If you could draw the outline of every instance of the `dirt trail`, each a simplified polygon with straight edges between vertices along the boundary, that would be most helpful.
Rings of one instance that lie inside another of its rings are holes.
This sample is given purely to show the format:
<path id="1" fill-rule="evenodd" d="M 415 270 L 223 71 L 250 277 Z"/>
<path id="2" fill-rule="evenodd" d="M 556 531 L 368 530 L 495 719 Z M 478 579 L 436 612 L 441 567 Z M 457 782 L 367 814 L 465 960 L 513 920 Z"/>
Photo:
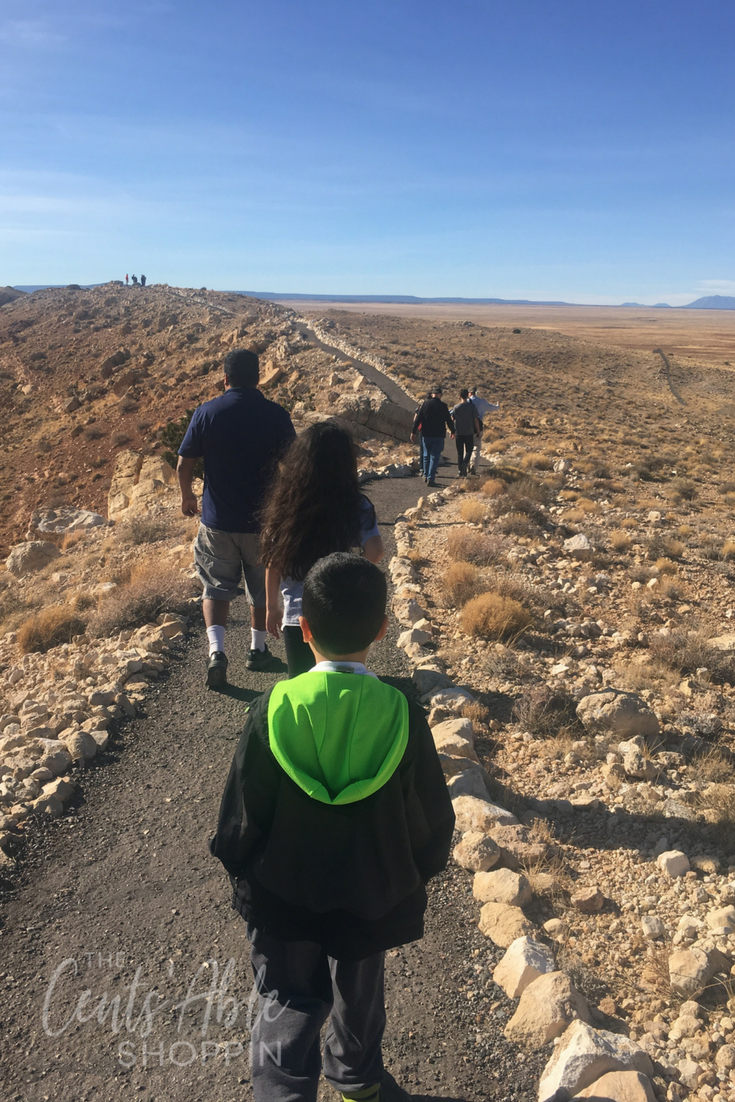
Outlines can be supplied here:
<path id="1" fill-rule="evenodd" d="M 228 640 L 233 688 L 228 696 L 203 689 L 206 639 L 201 628 L 184 647 L 182 658 L 148 700 L 148 714 L 119 731 L 100 765 L 85 774 L 74 810 L 36 835 L 27 855 L 22 882 L 8 904 L 0 941 L 3 985 L 2 1100 L 77 1102 L 133 1098 L 161 1102 L 232 1102 L 249 1097 L 248 1005 L 251 983 L 244 924 L 230 907 L 226 877 L 206 849 L 246 703 L 273 683 L 273 675 L 251 675 L 243 668 L 247 637 L 246 609 L 237 606 Z M 498 951 L 478 933 L 468 875 L 452 868 L 434 886 L 426 939 L 389 955 L 387 1064 L 417 1097 L 531 1099 L 541 1063 L 535 1058 L 519 1068 L 517 1054 L 500 1033 L 510 1004 L 483 989 Z M 393 552 L 392 525 L 397 514 L 416 501 L 422 484 L 412 480 L 375 483 L 369 487 L 387 543 L 387 559 Z M 403 653 L 396 649 L 394 636 L 375 648 L 373 668 L 399 678 L 409 672 Z M 321 1097 L 337 1097 L 324 1085 Z"/>

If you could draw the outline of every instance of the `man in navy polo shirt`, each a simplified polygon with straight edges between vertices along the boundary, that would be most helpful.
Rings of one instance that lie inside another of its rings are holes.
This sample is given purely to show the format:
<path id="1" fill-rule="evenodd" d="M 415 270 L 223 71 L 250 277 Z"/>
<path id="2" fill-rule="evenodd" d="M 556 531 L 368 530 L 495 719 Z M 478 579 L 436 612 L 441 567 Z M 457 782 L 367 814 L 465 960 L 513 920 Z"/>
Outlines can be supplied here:
<path id="1" fill-rule="evenodd" d="M 278 458 L 296 435 L 289 414 L 283 407 L 266 399 L 258 389 L 259 363 L 256 353 L 236 348 L 225 356 L 225 394 L 196 408 L 179 451 L 177 475 L 181 492 L 181 510 L 186 517 L 198 514 L 197 500 L 191 489 L 196 459 L 204 457 L 204 474 L 201 523 L 195 546 L 195 563 L 203 588 L 203 613 L 210 645 L 206 683 L 212 689 L 226 684 L 227 658 L 223 649 L 230 602 L 243 591 L 239 586 L 244 575 L 246 595 L 251 606 L 251 646 L 245 666 L 253 671 L 267 668 L 273 658 L 267 647 L 264 571 L 260 556 L 260 526 L 258 515 L 264 493 Z"/>

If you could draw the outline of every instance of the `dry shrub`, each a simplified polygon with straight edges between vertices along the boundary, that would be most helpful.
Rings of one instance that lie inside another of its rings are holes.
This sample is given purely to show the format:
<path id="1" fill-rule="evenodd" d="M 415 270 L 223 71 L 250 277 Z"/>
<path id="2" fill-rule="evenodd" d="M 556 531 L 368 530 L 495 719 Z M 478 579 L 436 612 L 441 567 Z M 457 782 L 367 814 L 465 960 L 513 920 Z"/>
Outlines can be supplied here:
<path id="1" fill-rule="evenodd" d="M 443 590 L 446 599 L 450 607 L 461 607 L 482 590 L 482 583 L 480 573 L 476 566 L 468 562 L 459 562 L 451 563 L 446 571 L 443 580 Z"/>
<path id="2" fill-rule="evenodd" d="M 726 481 L 717 486 L 717 492 L 723 495 L 735 492 L 735 482 L 731 481 Z"/>
<path id="3" fill-rule="evenodd" d="M 530 538 L 538 534 L 539 530 L 539 525 L 533 518 L 522 512 L 510 512 L 501 517 L 497 523 L 497 526 L 501 532 L 507 535 L 521 536 Z"/>
<path id="4" fill-rule="evenodd" d="M 460 506 L 460 515 L 463 521 L 471 523 L 482 523 L 485 519 L 487 515 L 487 506 L 483 503 L 475 499 L 469 499 L 462 502 Z"/>
<path id="5" fill-rule="evenodd" d="M 569 740 L 575 732 L 583 733 L 583 728 L 576 715 L 576 702 L 570 694 L 563 690 L 553 690 L 544 684 L 533 688 L 522 696 L 516 703 L 513 710 L 513 720 L 526 731 L 535 736 L 544 739 L 555 739 L 561 736 Z M 571 749 L 571 745 L 564 749 L 564 753 Z"/>
<path id="6" fill-rule="evenodd" d="M 687 524 L 683 524 L 678 527 L 677 531 L 677 535 L 682 539 L 688 539 L 694 535 L 695 529 L 691 525 Z"/>
<path id="7" fill-rule="evenodd" d="M 567 511 L 563 515 L 563 522 L 571 524 L 577 524 L 583 521 L 586 515 L 583 510 L 575 508 Z"/>
<path id="8" fill-rule="evenodd" d="M 712 783 L 699 795 L 700 805 L 714 810 L 718 823 L 735 824 L 735 784 Z"/>
<path id="9" fill-rule="evenodd" d="M 486 566 L 498 560 L 503 552 L 502 542 L 495 537 L 488 533 L 456 528 L 448 534 L 447 545 L 449 557 L 456 562 L 472 563 L 479 566 Z"/>
<path id="10" fill-rule="evenodd" d="M 735 671 L 731 657 L 711 646 L 707 635 L 702 631 L 693 631 L 689 633 L 682 631 L 671 631 L 667 636 L 655 634 L 651 637 L 649 650 L 653 659 L 664 666 L 677 671 L 681 674 L 690 674 L 701 668 L 705 668 L 709 671 L 712 681 L 718 683 L 735 680 Z"/>
<path id="11" fill-rule="evenodd" d="M 662 557 L 656 560 L 655 565 L 661 575 L 674 575 L 678 573 L 678 568 L 677 564 L 667 557 Z"/>
<path id="12" fill-rule="evenodd" d="M 684 544 L 670 535 L 657 534 L 648 541 L 647 548 L 647 557 L 655 561 L 661 558 L 675 559 L 679 559 L 683 556 L 685 549 Z"/>
<path id="13" fill-rule="evenodd" d="M 638 527 L 638 522 L 635 518 L 631 517 L 627 517 L 622 520 L 621 524 L 621 528 L 628 530 L 634 529 Z"/>
<path id="14" fill-rule="evenodd" d="M 492 478 L 485 481 L 482 486 L 481 491 L 483 494 L 489 497 L 495 497 L 505 492 L 506 490 L 506 485 L 501 479 Z"/>
<path id="15" fill-rule="evenodd" d="M 659 598 L 663 600 L 677 601 L 682 598 L 684 591 L 683 585 L 679 579 L 669 576 L 665 576 L 658 587 L 656 593 Z"/>
<path id="16" fill-rule="evenodd" d="M 521 466 L 524 470 L 529 469 L 548 471 L 553 469 L 553 462 L 549 457 L 541 453 L 528 453 L 521 459 Z"/>
<path id="17" fill-rule="evenodd" d="M 73 599 L 73 607 L 78 612 L 82 612 L 86 611 L 96 606 L 96 600 L 95 596 L 88 592 L 79 592 Z"/>
<path id="18" fill-rule="evenodd" d="M 610 536 L 610 544 L 613 550 L 620 553 L 625 553 L 629 551 L 632 545 L 632 540 L 628 533 L 619 529 L 613 531 Z"/>
<path id="19" fill-rule="evenodd" d="M 721 551 L 721 556 L 724 561 L 730 561 L 735 559 L 735 540 L 729 539 L 723 543 Z"/>
<path id="20" fill-rule="evenodd" d="M 468 634 L 482 638 L 499 640 L 516 636 L 531 625 L 531 617 L 527 610 L 518 602 L 497 593 L 490 592 L 481 594 L 473 598 L 465 605 L 462 615 L 462 629 Z"/>
<path id="21" fill-rule="evenodd" d="M 489 722 L 490 714 L 488 708 L 476 701 L 463 705 L 461 712 L 462 716 L 468 719 L 474 724 L 478 726 L 484 726 Z"/>
<path id="22" fill-rule="evenodd" d="M 71 606 L 50 606 L 38 612 L 22 624 L 18 630 L 17 640 L 19 648 L 23 654 L 34 652 L 44 652 L 51 648 L 61 644 L 71 642 L 74 636 L 84 633 L 86 624 Z"/>
<path id="23" fill-rule="evenodd" d="M 89 619 L 89 632 L 102 636 L 111 635 L 128 627 L 134 627 L 154 620 L 163 612 L 184 612 L 193 593 L 192 580 L 164 564 L 142 564 L 132 570 L 129 582 L 110 592 Z"/>
<path id="24" fill-rule="evenodd" d="M 694 483 L 690 480 L 685 478 L 677 477 L 672 480 L 670 484 L 672 492 L 676 498 L 691 501 L 697 496 L 697 489 Z"/>
<path id="25" fill-rule="evenodd" d="M 563 501 L 567 501 L 572 502 L 577 500 L 580 496 L 578 491 L 569 489 L 561 490 L 558 496 Z"/>
<path id="26" fill-rule="evenodd" d="M 70 550 L 83 540 L 85 535 L 84 531 L 77 531 L 64 533 L 60 546 L 63 551 L 67 551 Z"/>
<path id="27" fill-rule="evenodd" d="M 594 512 L 598 511 L 599 507 L 597 503 L 589 498 L 581 497 L 576 500 L 576 507 L 584 512 Z"/>
<path id="28" fill-rule="evenodd" d="M 715 747 L 693 758 L 691 765 L 691 778 L 702 785 L 717 784 L 735 784 L 735 770 L 729 756 L 725 756 L 721 750 Z"/>
<path id="29" fill-rule="evenodd" d="M 146 515 L 132 517 L 118 524 L 115 529 L 115 534 L 118 540 L 123 543 L 137 545 L 158 542 L 172 534 L 171 529 L 171 524 L 168 518 Z"/>

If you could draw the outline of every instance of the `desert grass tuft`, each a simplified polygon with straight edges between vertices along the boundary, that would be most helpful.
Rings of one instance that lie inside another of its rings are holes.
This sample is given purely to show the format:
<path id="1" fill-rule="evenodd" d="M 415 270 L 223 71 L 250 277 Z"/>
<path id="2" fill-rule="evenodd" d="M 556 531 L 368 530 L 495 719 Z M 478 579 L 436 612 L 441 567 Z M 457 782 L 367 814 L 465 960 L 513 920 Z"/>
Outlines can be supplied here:
<path id="1" fill-rule="evenodd" d="M 185 612 L 193 592 L 192 580 L 164 565 L 142 564 L 131 571 L 129 582 L 112 591 L 100 604 L 89 620 L 89 631 L 97 635 L 108 636 L 126 628 L 141 625 L 154 620 L 163 612 Z"/>
<path id="2" fill-rule="evenodd" d="M 495 478 L 488 479 L 482 484 L 481 491 L 486 497 L 495 497 L 506 492 L 506 484 L 502 480 Z"/>
<path id="3" fill-rule="evenodd" d="M 483 588 L 481 576 L 477 566 L 468 562 L 455 562 L 450 565 L 444 574 L 443 585 L 443 591 L 450 607 L 461 607 L 478 594 Z"/>
<path id="4" fill-rule="evenodd" d="M 467 499 L 460 504 L 460 516 L 464 522 L 480 524 L 487 518 L 487 505 L 476 499 Z"/>
<path id="5" fill-rule="evenodd" d="M 514 637 L 528 628 L 532 621 L 530 614 L 520 603 L 497 593 L 487 592 L 472 598 L 464 607 L 461 621 L 462 629 L 468 634 L 479 638 L 500 640 Z"/>
<path id="6" fill-rule="evenodd" d="M 619 529 L 612 531 L 610 537 L 610 544 L 613 550 L 619 553 L 625 553 L 629 551 L 633 543 L 632 539 L 626 531 Z"/>
<path id="7" fill-rule="evenodd" d="M 22 653 L 44 652 L 63 643 L 71 642 L 74 636 L 84 634 L 86 625 L 76 610 L 69 606 L 50 606 L 41 610 L 23 623 L 18 629 L 17 642 Z"/>
<path id="8" fill-rule="evenodd" d="M 468 562 L 478 566 L 485 566 L 497 561 L 503 553 L 504 548 L 502 541 L 489 533 L 455 528 L 449 533 L 447 541 L 447 548 L 450 559 L 456 562 Z"/>

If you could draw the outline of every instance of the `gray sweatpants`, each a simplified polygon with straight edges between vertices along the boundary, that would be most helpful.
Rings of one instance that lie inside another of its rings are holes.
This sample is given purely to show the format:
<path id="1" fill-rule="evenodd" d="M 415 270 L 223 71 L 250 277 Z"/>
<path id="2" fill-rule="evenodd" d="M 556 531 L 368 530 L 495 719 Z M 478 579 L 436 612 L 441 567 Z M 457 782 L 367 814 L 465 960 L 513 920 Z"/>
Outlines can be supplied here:
<path id="1" fill-rule="evenodd" d="M 383 1070 L 381 1043 L 386 1021 L 383 984 L 384 952 L 359 961 L 345 961 L 329 958 L 320 945 L 308 941 L 284 942 L 268 936 L 249 925 L 248 934 L 251 944 L 251 961 L 258 989 L 258 1011 L 251 1030 L 251 1075 L 255 1102 L 315 1102 L 321 1068 L 320 1030 L 329 1017 L 324 1046 L 324 1077 L 337 1091 L 348 1092 L 371 1086 L 381 1081 Z"/>

